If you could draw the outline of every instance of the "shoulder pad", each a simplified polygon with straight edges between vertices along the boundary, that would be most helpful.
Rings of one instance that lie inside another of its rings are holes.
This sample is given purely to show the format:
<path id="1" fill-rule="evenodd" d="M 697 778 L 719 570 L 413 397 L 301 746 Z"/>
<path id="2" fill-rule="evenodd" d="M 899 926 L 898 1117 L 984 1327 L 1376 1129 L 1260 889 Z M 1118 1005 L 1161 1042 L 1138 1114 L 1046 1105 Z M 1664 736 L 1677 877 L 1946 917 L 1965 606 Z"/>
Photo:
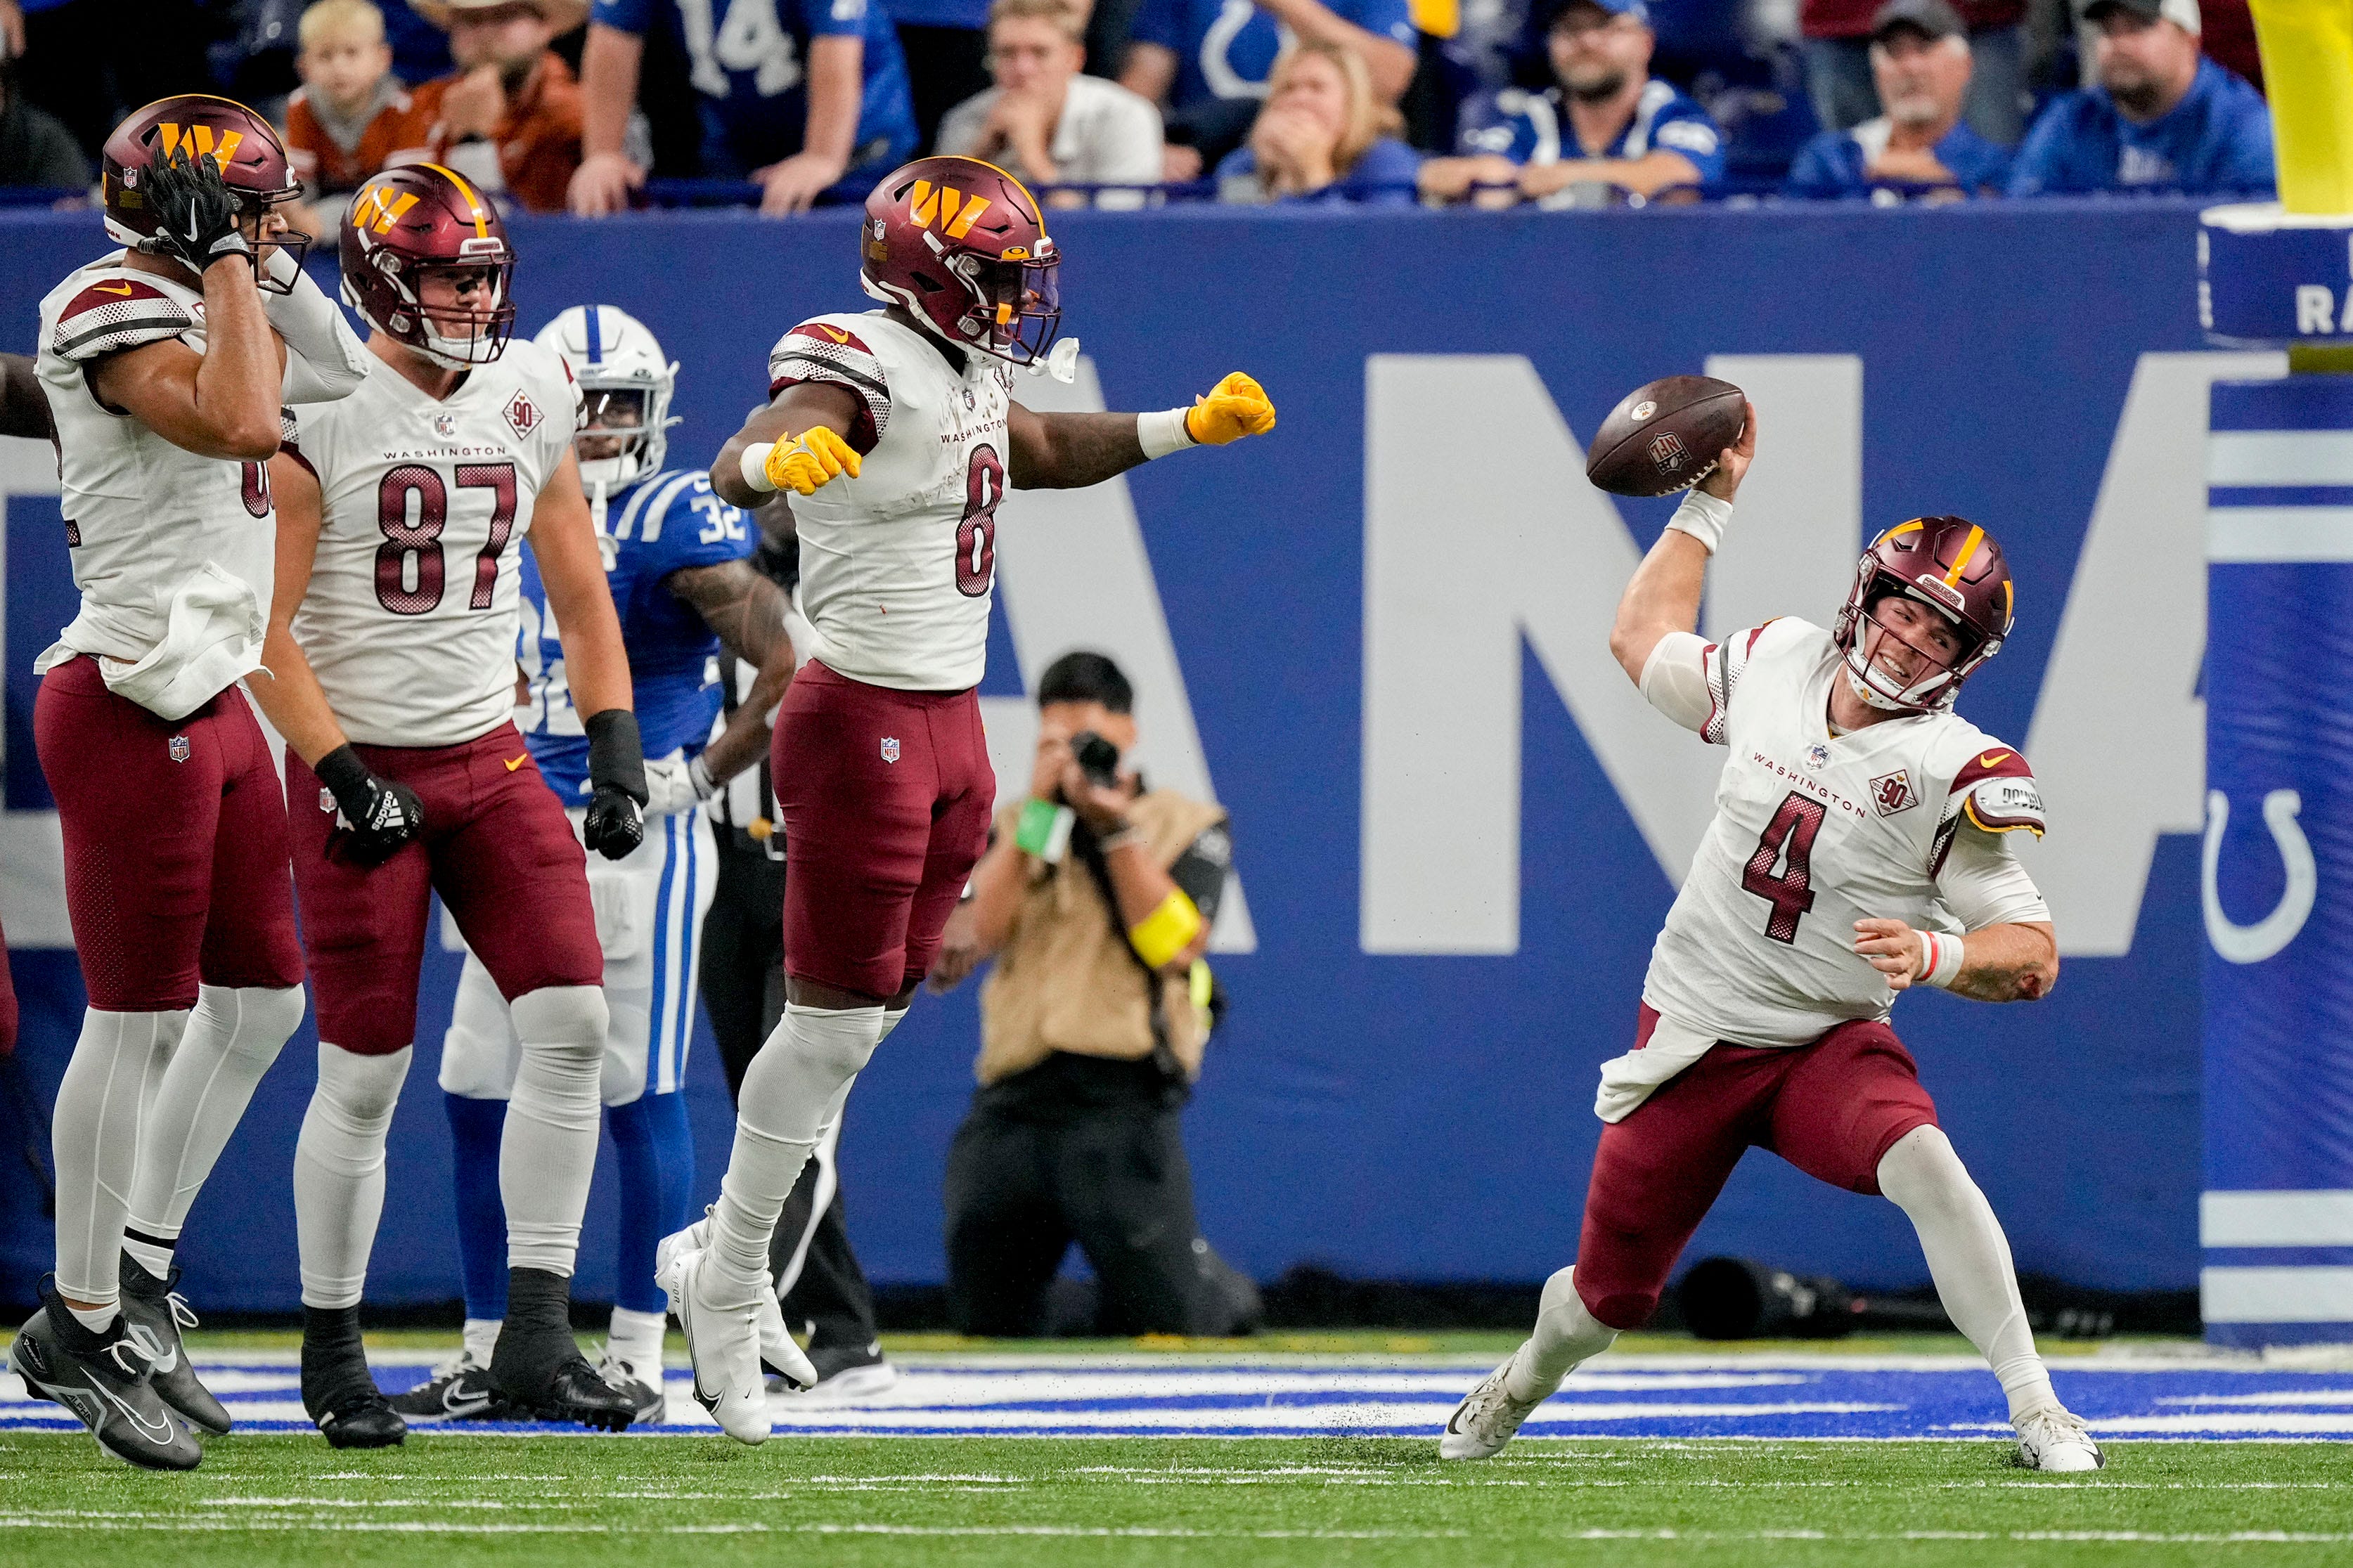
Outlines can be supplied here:
<path id="1" fill-rule="evenodd" d="M 195 313 L 172 293 L 129 272 L 118 271 L 87 285 L 62 308 L 48 348 L 60 358 L 78 364 L 128 349 L 174 338 L 200 325 Z"/>
<path id="2" fill-rule="evenodd" d="M 2021 752 L 1995 742 L 1972 754 L 1954 776 L 1943 815 L 1949 821 L 1964 821 L 1986 833 L 2003 833 L 2023 829 L 2042 837 L 2045 830 L 2042 802 L 2031 767 Z"/>

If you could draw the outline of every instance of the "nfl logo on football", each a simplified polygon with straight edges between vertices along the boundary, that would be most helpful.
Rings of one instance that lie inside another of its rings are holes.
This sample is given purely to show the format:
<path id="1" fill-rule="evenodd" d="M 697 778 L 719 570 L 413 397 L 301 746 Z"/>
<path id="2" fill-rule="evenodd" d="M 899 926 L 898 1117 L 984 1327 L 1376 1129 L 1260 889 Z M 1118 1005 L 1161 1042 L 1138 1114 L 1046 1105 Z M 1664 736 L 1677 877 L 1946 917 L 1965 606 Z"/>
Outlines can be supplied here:
<path id="1" fill-rule="evenodd" d="M 880 755 L 886 763 L 895 763 L 901 757 L 901 743 L 898 738 L 892 737 L 881 738 L 880 744 Z"/>

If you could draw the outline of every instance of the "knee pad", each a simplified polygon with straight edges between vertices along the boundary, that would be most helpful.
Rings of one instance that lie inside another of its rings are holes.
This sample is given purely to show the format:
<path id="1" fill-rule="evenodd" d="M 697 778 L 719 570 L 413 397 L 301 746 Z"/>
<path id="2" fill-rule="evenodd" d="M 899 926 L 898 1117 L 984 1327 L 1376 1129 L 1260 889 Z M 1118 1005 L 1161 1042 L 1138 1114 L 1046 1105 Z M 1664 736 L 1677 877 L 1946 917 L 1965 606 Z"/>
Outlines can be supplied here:
<path id="1" fill-rule="evenodd" d="M 299 984 L 284 987 L 229 987 L 200 985 L 198 1011 L 216 1016 L 226 1022 L 229 1054 L 248 1059 L 266 1070 L 301 1021 L 308 1002 L 304 987 Z"/>
<path id="2" fill-rule="evenodd" d="M 896 1017 L 879 1006 L 831 1011 L 788 1003 L 776 1044 L 786 1050 L 794 1067 L 833 1083 L 845 1082 L 862 1071 Z"/>
<path id="3" fill-rule="evenodd" d="M 1978 1196 L 1975 1184 L 1940 1128 L 1925 1124 L 1905 1134 L 1883 1154 L 1875 1173 L 1883 1194 L 1908 1213 L 1971 1203 Z"/>
<path id="4" fill-rule="evenodd" d="M 526 994 L 512 1001 L 511 1010 L 517 1034 L 527 1055 L 557 1056 L 593 1067 L 602 1062 L 609 1017 L 600 986 L 548 986 Z"/>
<path id="5" fill-rule="evenodd" d="M 319 1047 L 318 1084 L 311 1104 L 313 1110 L 346 1134 L 373 1138 L 387 1128 L 414 1052 L 410 1047 L 385 1055 L 360 1055 L 322 1040 Z"/>

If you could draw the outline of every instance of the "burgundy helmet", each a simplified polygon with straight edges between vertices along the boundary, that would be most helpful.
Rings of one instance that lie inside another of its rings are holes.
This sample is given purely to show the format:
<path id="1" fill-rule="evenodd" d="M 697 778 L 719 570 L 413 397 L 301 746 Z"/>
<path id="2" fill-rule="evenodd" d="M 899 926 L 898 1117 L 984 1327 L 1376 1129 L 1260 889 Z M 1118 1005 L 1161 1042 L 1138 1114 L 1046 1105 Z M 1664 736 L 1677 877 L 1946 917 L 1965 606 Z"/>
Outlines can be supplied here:
<path id="1" fill-rule="evenodd" d="M 992 164 L 965 156 L 920 158 L 890 174 L 868 197 L 861 232 L 861 283 L 869 296 L 901 306 L 948 343 L 986 353 L 1018 365 L 1042 361 L 1059 331 L 1058 254 L 1034 198 L 1018 179 Z"/>
<path id="2" fill-rule="evenodd" d="M 343 296 L 368 325 L 447 368 L 460 369 L 498 360 L 512 334 L 516 313 L 510 289 L 515 255 L 497 210 L 466 179 L 439 164 L 400 165 L 369 178 L 353 196 L 341 226 L 339 250 Z M 489 274 L 489 302 L 472 307 L 427 307 L 420 289 L 427 274 L 440 270 Z"/>
<path id="3" fill-rule="evenodd" d="M 1999 651 L 2013 623 L 2014 586 L 2002 548 L 1981 527 L 1955 516 L 1934 516 L 1905 521 L 1882 534 L 1861 557 L 1852 590 L 1837 619 L 1835 636 L 1858 695 L 1875 707 L 1898 712 L 1949 710 L 1967 677 Z M 1865 658 L 1863 623 L 1878 626 L 1886 636 L 1900 636 L 1873 613 L 1881 601 L 1895 595 L 1914 600 L 1941 614 L 1960 634 L 1961 650 L 1947 663 L 1905 639 L 1929 660 L 1929 673 L 1898 689 L 1888 673 Z"/>
<path id="4" fill-rule="evenodd" d="M 212 156 L 245 216 L 258 219 L 276 205 L 298 199 L 301 188 L 276 132 L 266 118 L 236 100 L 209 94 L 183 94 L 157 100 L 132 113 L 113 131 L 103 147 L 101 188 L 105 226 L 110 237 L 131 248 L 148 253 L 165 253 L 167 245 L 157 237 L 158 219 L 142 187 L 148 169 L 173 155 Z M 290 232 L 271 241 L 300 264 L 310 242 L 306 236 Z"/>

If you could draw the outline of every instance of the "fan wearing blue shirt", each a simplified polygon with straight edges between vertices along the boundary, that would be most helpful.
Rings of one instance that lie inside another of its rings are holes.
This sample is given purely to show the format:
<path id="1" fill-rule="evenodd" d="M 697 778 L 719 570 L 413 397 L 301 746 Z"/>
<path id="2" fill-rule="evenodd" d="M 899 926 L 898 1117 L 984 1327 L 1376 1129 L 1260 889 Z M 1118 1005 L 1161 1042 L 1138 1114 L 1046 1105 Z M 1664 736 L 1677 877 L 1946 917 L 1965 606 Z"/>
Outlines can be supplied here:
<path id="1" fill-rule="evenodd" d="M 1874 195 L 1884 202 L 1909 190 L 1936 200 L 1958 195 L 1999 195 L 2009 182 L 2010 153 L 1973 131 L 1962 117 L 1971 79 L 1972 58 L 1965 24 L 1947 0 L 1889 0 L 1873 16 L 1868 55 L 1883 114 L 1843 132 L 1825 132 L 1801 148 L 1784 189 L 1788 195 L 1819 199 Z"/>
<path id="2" fill-rule="evenodd" d="M 2077 194 L 2143 187 L 2201 194 L 2269 193 L 2275 180 L 2268 106 L 2250 83 L 2200 52 L 2201 19 L 2196 0 L 2079 0 L 2078 16 L 2092 28 L 2095 84 L 2057 99 L 2039 117 L 2018 153 L 2010 187 L 2011 195 Z"/>
<path id="3" fill-rule="evenodd" d="M 1395 105 L 1415 73 L 1418 37 L 1408 0 L 1144 0 L 1135 16 L 1121 85 L 1167 109 L 1170 135 L 1168 178 L 1191 180 L 1240 143 L 1266 96 L 1275 58 L 1290 41 L 1330 44 L 1351 50 L 1364 61 L 1379 100 Z"/>
<path id="4" fill-rule="evenodd" d="M 1648 75 L 1656 39 L 1642 0 L 1556 0 L 1544 34 L 1556 84 L 1538 92 L 1512 88 L 1473 94 L 1458 116 L 1457 156 L 1425 161 L 1419 180 L 1423 195 L 1448 203 L 1470 197 L 1480 205 L 1508 205 L 1523 198 L 1555 206 L 1575 201 L 1574 186 L 1599 184 L 1646 197 L 1673 187 L 1703 187 L 1721 180 L 1725 163 L 1721 132 L 1704 109 L 1669 83 Z"/>
<path id="5" fill-rule="evenodd" d="M 794 668 L 781 588 L 754 567 L 754 524 L 712 493 L 707 471 L 662 467 L 676 369 L 647 327 L 613 306 L 593 305 L 563 310 L 535 340 L 562 357 L 584 394 L 575 445 L 628 654 L 649 789 L 644 844 L 621 860 L 589 867 L 609 1018 L 600 1089 L 619 1174 L 616 1301 L 600 1375 L 633 1400 L 638 1424 L 665 1418 L 660 1363 L 666 1297 L 653 1279 L 658 1242 L 690 1220 L 694 1158 L 681 1089 L 696 1016 L 700 935 L 719 873 L 712 824 L 700 808 L 730 778 L 766 754 L 768 721 Z M 482 1373 L 505 1309 L 504 1222 L 498 1184 L 501 1132 L 519 1055 L 506 1004 L 480 960 L 467 956 L 438 1075 L 452 1134 L 459 1246 L 466 1300 L 464 1350 L 395 1405 L 409 1419 L 495 1418 L 501 1412 Z M 516 724 L 542 778 L 578 819 L 587 796 L 587 740 L 569 692 L 562 641 L 535 567 L 525 558 L 516 658 L 522 678 Z M 722 647 L 762 672 L 717 738 Z"/>
<path id="6" fill-rule="evenodd" d="M 905 60 L 882 0 L 595 0 L 582 60 L 583 161 L 569 187 L 570 207 L 576 216 L 600 216 L 625 208 L 646 172 L 622 151 L 628 116 L 637 100 L 645 35 L 657 23 L 673 28 L 688 58 L 704 125 L 701 171 L 705 177 L 752 179 L 762 186 L 761 212 L 774 215 L 804 210 L 828 186 L 863 175 L 869 184 L 913 155 L 917 137 Z"/>

